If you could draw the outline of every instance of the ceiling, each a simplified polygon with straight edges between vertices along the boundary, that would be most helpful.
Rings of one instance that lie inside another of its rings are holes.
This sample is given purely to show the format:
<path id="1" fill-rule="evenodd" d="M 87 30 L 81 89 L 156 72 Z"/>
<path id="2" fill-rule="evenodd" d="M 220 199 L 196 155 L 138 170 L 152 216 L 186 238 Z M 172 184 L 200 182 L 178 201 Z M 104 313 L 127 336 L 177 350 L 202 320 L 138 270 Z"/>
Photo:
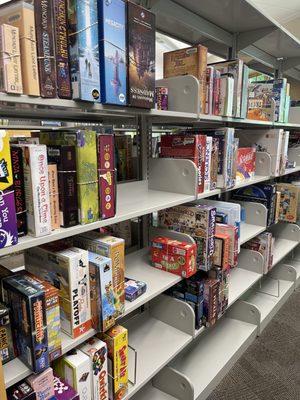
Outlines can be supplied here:
<path id="1" fill-rule="evenodd" d="M 260 8 L 267 14 L 277 20 L 280 24 L 284 25 L 295 19 L 300 18 L 300 0 L 252 0 L 252 2 Z"/>

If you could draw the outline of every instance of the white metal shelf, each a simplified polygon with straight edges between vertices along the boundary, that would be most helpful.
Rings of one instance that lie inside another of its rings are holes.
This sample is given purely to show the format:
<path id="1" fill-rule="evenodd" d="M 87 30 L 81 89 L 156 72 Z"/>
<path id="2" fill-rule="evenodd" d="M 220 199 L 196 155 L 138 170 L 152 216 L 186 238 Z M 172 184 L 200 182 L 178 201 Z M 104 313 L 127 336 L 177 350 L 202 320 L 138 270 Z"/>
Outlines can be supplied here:
<path id="1" fill-rule="evenodd" d="M 146 311 L 143 314 L 136 316 L 124 324 L 128 329 L 129 343 L 138 352 L 137 367 L 137 380 L 135 385 L 129 387 L 128 394 L 123 398 L 126 400 L 130 398 L 157 373 L 177 355 L 188 343 L 192 341 L 192 336 L 185 333 L 151 316 Z M 133 359 L 129 356 L 129 375 L 133 377 Z"/>
<path id="2" fill-rule="evenodd" d="M 266 230 L 266 227 L 262 226 L 255 225 L 246 223 L 241 223 L 240 228 L 240 243 L 243 244 L 248 241 L 255 237 Z"/>
<path id="3" fill-rule="evenodd" d="M 262 274 L 252 271 L 241 268 L 236 268 L 231 271 L 230 275 L 229 288 L 229 295 L 228 308 L 232 305 L 257 282 L 262 278 Z"/>
<path id="4" fill-rule="evenodd" d="M 299 243 L 298 241 L 295 241 L 287 239 L 280 238 L 276 238 L 275 241 L 274 251 L 273 256 L 273 267 L 276 265 L 286 257 Z"/>
<path id="5" fill-rule="evenodd" d="M 24 379 L 33 373 L 19 358 L 17 358 L 3 365 L 5 386 L 7 388 L 13 385 L 23 379 Z M 90 338 L 96 334 L 95 330 L 92 329 L 87 332 L 79 337 L 75 339 L 73 339 L 62 332 L 61 334 L 62 346 L 62 354 L 64 354 L 76 347 Z"/>
<path id="6" fill-rule="evenodd" d="M 134 400 L 177 400 L 177 398 L 169 395 L 156 388 L 150 383 L 149 383 L 131 398 Z"/>

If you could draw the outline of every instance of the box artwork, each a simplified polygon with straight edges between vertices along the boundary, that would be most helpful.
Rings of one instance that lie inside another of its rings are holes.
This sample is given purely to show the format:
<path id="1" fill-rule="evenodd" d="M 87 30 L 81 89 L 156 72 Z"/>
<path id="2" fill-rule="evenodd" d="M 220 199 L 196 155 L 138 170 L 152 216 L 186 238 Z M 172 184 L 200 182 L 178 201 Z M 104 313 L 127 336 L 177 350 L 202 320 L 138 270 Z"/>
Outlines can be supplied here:
<path id="1" fill-rule="evenodd" d="M 116 325 L 103 335 L 103 339 L 107 345 L 109 364 L 108 362 L 110 374 L 109 383 L 110 381 L 109 390 L 109 400 L 115 400 L 122 399 L 127 392 L 128 384 L 128 333 L 127 329 L 119 325 Z"/>
<path id="2" fill-rule="evenodd" d="M 61 340 L 60 329 L 61 331 L 60 318 L 59 293 L 58 289 L 48 283 L 48 282 L 41 279 L 27 271 L 23 276 L 30 282 L 38 287 L 45 292 L 46 317 L 47 323 L 48 337 L 48 341 L 49 361 L 51 362 L 57 358 L 61 356 Z"/>
<path id="3" fill-rule="evenodd" d="M 14 190 L 15 202 L 15 207 L 17 222 L 18 236 L 23 236 L 27 234 L 27 220 L 25 196 L 24 178 L 23 163 L 23 153 L 21 148 L 11 145 L 11 156 L 13 179 Z"/>
<path id="4" fill-rule="evenodd" d="M 36 392 L 37 400 L 49 400 L 53 398 L 54 394 L 54 392 L 53 377 L 54 379 L 52 367 L 47 369 L 40 374 L 38 375 L 32 375 L 27 378 L 27 381 L 33 390 Z"/>
<path id="5" fill-rule="evenodd" d="M 1 90 L 8 93 L 17 94 L 22 94 L 23 90 L 21 70 L 20 54 L 19 35 L 19 29 L 10 25 L 4 24 L 0 26 L 0 86 Z"/>
<path id="6" fill-rule="evenodd" d="M 112 0 L 108 1 L 102 0 L 98 0 L 98 7 L 99 44 L 100 48 L 100 62 L 101 98 L 101 102 L 105 103 L 123 105 L 127 105 L 127 57 L 126 34 L 126 2 L 123 0 Z"/>
<path id="7" fill-rule="evenodd" d="M 145 282 L 132 279 L 125 277 L 125 298 L 126 300 L 131 302 L 135 300 L 139 297 L 146 292 L 147 286 Z"/>
<path id="8" fill-rule="evenodd" d="M 24 184 L 25 184 L 25 196 L 27 212 L 28 233 L 33 236 L 43 236 L 51 233 L 51 220 L 50 209 L 49 186 L 48 176 L 47 153 L 46 146 L 29 144 L 30 145 L 20 145 L 23 151 Z"/>
<path id="9" fill-rule="evenodd" d="M 24 1 L 16 1 L 4 6 L 0 8 L 0 24 L 5 24 L 12 25 L 19 29 L 20 47 L 21 60 L 22 80 L 24 95 L 40 96 L 38 66 L 36 44 L 36 35 L 34 11 L 34 6 Z"/>
<path id="10" fill-rule="evenodd" d="M 91 391 L 92 383 L 92 377 L 90 369 L 90 357 L 78 349 L 72 349 L 69 353 L 58 360 L 54 365 L 54 370 L 57 375 L 61 377 L 78 392 L 80 399 L 87 400 L 92 399 Z"/>
<path id="11" fill-rule="evenodd" d="M 36 394 L 30 386 L 25 382 L 21 382 L 7 389 L 7 400 L 37 400 Z"/>
<path id="12" fill-rule="evenodd" d="M 92 101 L 100 102 L 99 44 L 98 39 L 98 19 L 97 0 L 68 0 L 68 31 L 72 89 L 73 99 L 88 101 Z"/>
<path id="13" fill-rule="evenodd" d="M 164 111 L 168 110 L 168 88 L 166 87 L 156 87 L 155 90 L 155 97 L 156 109 L 159 110 L 164 110 Z"/>
<path id="14" fill-rule="evenodd" d="M 215 249 L 213 257 L 213 262 L 216 267 L 220 267 L 223 270 L 227 270 L 230 268 L 229 259 L 230 241 L 230 237 L 229 235 L 220 233 L 216 233 L 215 238 Z"/>
<path id="15" fill-rule="evenodd" d="M 251 179 L 254 177 L 255 173 L 256 151 L 256 149 L 252 147 L 247 147 L 249 148 L 238 148 L 237 155 L 237 169 L 236 178 L 237 182 L 240 182 L 247 179 Z"/>
<path id="16" fill-rule="evenodd" d="M 108 373 L 107 344 L 98 338 L 94 337 L 86 342 L 80 346 L 80 350 L 86 354 L 90 357 L 90 369 L 92 380 L 92 398 L 95 399 L 108 400 L 109 396 L 108 395 L 109 388 L 108 387 Z"/>
<path id="17" fill-rule="evenodd" d="M 131 106 L 135 107 L 150 108 L 154 108 L 155 100 L 155 15 L 147 10 L 129 1 L 127 5 L 128 57 L 128 101 Z"/>
<path id="18" fill-rule="evenodd" d="M 17 220 L 16 219 L 15 205 L 14 190 L 8 190 L 6 191 L 0 191 L 0 248 L 1 248 L 17 244 L 18 240 Z"/>
<path id="19" fill-rule="evenodd" d="M 79 236 L 74 237 L 74 243 L 79 247 L 104 256 L 109 258 L 112 260 L 113 288 L 115 298 L 116 318 L 124 313 L 125 305 L 125 290 L 124 286 L 125 270 L 125 243 L 123 239 L 111 236 L 100 234 L 101 233 L 90 231 L 92 232 L 87 232 Z"/>
<path id="20" fill-rule="evenodd" d="M 90 297 L 90 288 L 88 276 L 88 253 L 84 250 L 73 247 L 69 247 L 61 242 L 55 242 L 45 246 L 28 249 L 25 254 L 25 261 L 26 269 L 32 273 L 49 282 L 59 290 L 61 321 L 61 327 L 64 332 L 74 338 L 79 336 L 91 328 Z"/>
<path id="21" fill-rule="evenodd" d="M 295 222 L 297 221 L 297 210 L 299 199 L 299 189 L 296 185 L 280 183 L 276 185 L 277 191 L 280 191 L 280 195 L 279 218 L 280 221 Z"/>
<path id="22" fill-rule="evenodd" d="M 36 373 L 40 373 L 45 369 L 49 367 L 48 340 L 45 301 L 45 292 L 36 286 L 32 284 L 21 275 L 16 275 L 2 279 L 3 296 L 3 300 L 10 307 L 12 315 L 14 341 L 16 346 L 19 358 L 31 369 Z"/>
<path id="23" fill-rule="evenodd" d="M 54 376 L 53 384 L 54 386 L 54 392 L 55 396 L 54 399 L 59 400 L 80 400 L 79 394 L 75 391 L 73 387 L 72 387 L 66 382 L 61 378 L 55 375 Z"/>
<path id="24" fill-rule="evenodd" d="M 193 275 L 196 271 L 196 255 L 197 251 L 196 244 L 192 244 L 184 242 L 180 242 L 176 240 L 172 240 L 166 237 L 155 237 L 151 242 L 151 251 L 152 265 L 157 268 L 166 271 L 170 272 L 183 277 L 183 278 L 187 278 Z"/>
<path id="25" fill-rule="evenodd" d="M 116 312 L 115 305 L 115 298 L 113 288 L 112 259 L 108 258 L 89 251 L 89 268 L 90 280 L 91 302 L 92 323 L 95 330 L 104 332 L 106 331 L 115 324 L 115 316 Z"/>
<path id="26" fill-rule="evenodd" d="M 98 134 L 97 137 L 97 145 L 98 167 L 98 184 L 99 188 L 100 212 L 100 218 L 103 219 L 114 217 L 116 212 L 116 179 L 115 158 L 114 135 L 110 134 Z"/>
<path id="27" fill-rule="evenodd" d="M 9 314 L 9 310 L 4 304 L 0 303 L 0 363 L 2 360 L 2 364 L 12 360 L 15 356 L 13 345 L 10 317 Z"/>

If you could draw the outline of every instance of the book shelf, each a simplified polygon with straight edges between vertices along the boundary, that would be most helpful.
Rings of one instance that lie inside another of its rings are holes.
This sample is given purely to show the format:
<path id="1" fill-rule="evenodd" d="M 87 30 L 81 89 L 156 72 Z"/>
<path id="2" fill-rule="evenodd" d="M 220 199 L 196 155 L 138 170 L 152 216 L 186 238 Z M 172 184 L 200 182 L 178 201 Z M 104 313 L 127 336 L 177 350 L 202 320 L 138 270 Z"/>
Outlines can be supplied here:
<path id="1" fill-rule="evenodd" d="M 119 321 L 129 329 L 129 344 L 137 351 L 137 370 L 134 372 L 135 359 L 130 352 L 129 367 L 130 378 L 136 374 L 136 381 L 123 399 L 146 400 L 205 400 L 237 360 L 268 324 L 275 314 L 300 283 L 300 259 L 295 250 L 300 242 L 299 225 L 277 224 L 270 228 L 276 238 L 274 253 L 273 269 L 264 277 L 262 256 L 258 252 L 243 249 L 239 255 L 237 268 L 232 270 L 229 291 L 229 307 L 225 314 L 214 327 L 196 330 L 193 310 L 188 304 L 161 294 L 182 279 L 178 276 L 155 269 L 149 265 L 149 251 L 146 242 L 143 248 L 126 256 L 126 276 L 147 282 L 147 291 L 133 303 L 126 302 L 124 319 Z M 218 189 L 197 194 L 197 170 L 193 163 L 187 160 L 151 159 L 148 150 L 152 126 L 157 124 L 207 127 L 231 126 L 235 127 L 300 129 L 300 111 L 293 110 L 290 124 L 199 114 L 199 82 L 190 75 L 156 82 L 168 86 L 170 93 L 169 111 L 147 110 L 128 107 L 107 106 L 69 100 L 36 98 L 28 96 L 14 96 L 0 93 L 1 117 L 10 119 L 21 118 L 99 123 L 137 124 L 141 136 L 143 175 L 140 181 L 117 184 L 117 213 L 114 218 L 54 231 L 49 235 L 36 238 L 28 236 L 21 238 L 17 246 L 0 249 L 0 257 L 46 243 L 61 239 L 130 219 L 145 216 L 166 208 L 229 192 L 239 188 L 273 179 L 270 173 L 270 157 L 265 153 L 258 153 L 257 172 L 253 179 L 242 182 L 227 190 Z M 295 68 L 300 54 L 300 42 L 270 17 L 265 15 L 249 0 L 231 0 L 224 2 L 217 0 L 204 0 L 200 2 L 189 0 L 144 1 L 157 16 L 157 29 L 187 42 L 202 42 L 218 54 L 227 58 L 228 49 L 234 49 L 238 53 L 253 57 L 263 70 L 273 68 L 300 81 L 300 72 Z M 241 225 L 241 245 L 266 230 L 267 209 L 259 203 L 244 203 L 246 218 Z M 31 371 L 17 358 L 4 365 L 5 386 L 9 387 L 30 375 Z M 62 333 L 62 352 L 66 353 L 94 335 L 95 331 L 91 330 L 74 340 Z M 297 167 L 287 170 L 282 176 L 300 171 L 300 154 L 294 154 L 291 158 L 297 162 Z M 178 233 L 163 231 L 171 237 L 192 240 Z M 2 129 L 20 129 L 19 125 L 2 125 Z M 57 129 L 27 125 L 22 129 Z M 276 58 L 285 58 L 279 67 Z"/>

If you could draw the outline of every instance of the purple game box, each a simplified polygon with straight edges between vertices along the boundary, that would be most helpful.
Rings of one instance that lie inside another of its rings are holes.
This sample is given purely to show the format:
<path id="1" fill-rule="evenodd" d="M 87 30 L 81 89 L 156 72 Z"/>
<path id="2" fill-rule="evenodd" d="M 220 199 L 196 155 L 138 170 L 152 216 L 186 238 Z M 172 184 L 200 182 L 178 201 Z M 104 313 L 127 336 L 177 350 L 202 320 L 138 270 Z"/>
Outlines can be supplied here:
<path id="1" fill-rule="evenodd" d="M 61 378 L 55 375 L 54 378 L 54 385 L 55 399 L 60 400 L 80 400 L 79 394 L 68 384 Z"/>

